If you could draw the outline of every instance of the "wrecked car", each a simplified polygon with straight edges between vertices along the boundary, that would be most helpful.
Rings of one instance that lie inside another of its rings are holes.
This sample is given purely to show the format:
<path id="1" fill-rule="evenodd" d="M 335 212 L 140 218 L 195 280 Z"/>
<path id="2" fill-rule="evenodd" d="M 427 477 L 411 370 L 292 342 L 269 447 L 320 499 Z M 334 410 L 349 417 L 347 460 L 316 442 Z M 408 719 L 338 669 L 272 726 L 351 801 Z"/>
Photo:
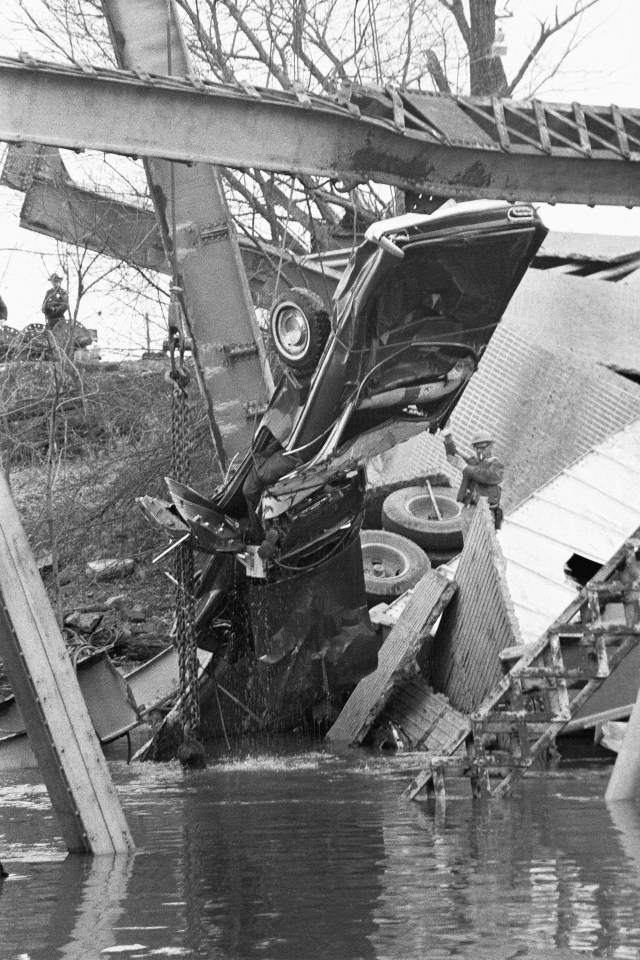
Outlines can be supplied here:
<path id="1" fill-rule="evenodd" d="M 197 644 L 223 657 L 240 648 L 253 659 L 274 706 L 296 699 L 301 703 L 330 702 L 376 667 L 378 645 L 367 613 L 359 536 L 366 494 L 366 463 L 370 458 L 424 430 L 434 432 L 444 427 L 469 381 L 509 301 L 547 232 L 532 206 L 518 203 L 473 201 L 427 214 L 409 214 L 373 224 L 354 252 L 334 294 L 330 313 L 316 294 L 295 288 L 277 299 L 270 313 L 270 339 L 283 373 L 247 453 L 233 475 L 208 498 L 170 480 L 171 506 L 145 499 L 144 509 L 157 520 L 164 518 L 174 537 L 188 530 L 195 549 L 211 555 L 198 578 Z"/>

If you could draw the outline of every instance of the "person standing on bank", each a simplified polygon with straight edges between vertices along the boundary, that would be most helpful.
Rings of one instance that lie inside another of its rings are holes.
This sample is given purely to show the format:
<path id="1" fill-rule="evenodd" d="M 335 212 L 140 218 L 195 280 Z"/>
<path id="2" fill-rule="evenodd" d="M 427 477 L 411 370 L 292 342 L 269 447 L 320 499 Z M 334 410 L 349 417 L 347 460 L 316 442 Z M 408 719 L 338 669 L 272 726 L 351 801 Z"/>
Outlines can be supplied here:
<path id="1" fill-rule="evenodd" d="M 47 290 L 42 306 L 42 311 L 45 317 L 47 329 L 53 329 L 60 320 L 64 319 L 65 314 L 69 308 L 69 302 L 67 292 L 62 286 L 62 278 L 58 273 L 54 273 L 49 277 L 52 287 Z"/>
<path id="2" fill-rule="evenodd" d="M 460 457 L 466 464 L 462 471 L 462 478 L 456 499 L 468 508 L 475 508 L 481 497 L 486 498 L 494 518 L 495 529 L 500 529 L 503 515 L 500 504 L 501 496 L 501 486 L 504 476 L 504 464 L 493 453 L 494 437 L 487 431 L 479 431 L 473 438 L 471 442 L 474 452 L 471 457 L 459 452 L 450 433 L 445 435 L 445 449 L 448 457 Z M 470 521 L 471 517 L 465 518 Z"/>

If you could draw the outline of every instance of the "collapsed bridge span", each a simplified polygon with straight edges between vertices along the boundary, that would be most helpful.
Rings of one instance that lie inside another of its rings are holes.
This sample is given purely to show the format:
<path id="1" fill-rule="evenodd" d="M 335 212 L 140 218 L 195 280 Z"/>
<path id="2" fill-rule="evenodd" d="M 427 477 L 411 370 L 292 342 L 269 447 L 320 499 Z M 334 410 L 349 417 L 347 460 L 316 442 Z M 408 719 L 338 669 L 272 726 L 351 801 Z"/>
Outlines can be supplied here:
<path id="1" fill-rule="evenodd" d="M 610 107 L 507 101 L 354 87 L 330 99 L 299 91 L 293 93 L 91 67 L 82 68 L 0 58 L 0 139 L 14 143 L 27 142 L 173 160 L 326 176 L 340 180 L 372 180 L 441 196 L 636 206 L 640 195 L 640 111 Z"/>

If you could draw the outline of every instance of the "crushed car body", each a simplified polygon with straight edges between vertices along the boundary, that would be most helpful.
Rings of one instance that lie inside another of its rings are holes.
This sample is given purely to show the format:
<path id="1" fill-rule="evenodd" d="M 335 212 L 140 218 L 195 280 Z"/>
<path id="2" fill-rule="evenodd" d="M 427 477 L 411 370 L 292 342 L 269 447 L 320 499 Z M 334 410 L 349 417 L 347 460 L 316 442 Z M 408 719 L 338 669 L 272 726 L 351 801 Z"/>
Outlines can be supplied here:
<path id="1" fill-rule="evenodd" d="M 253 659 L 276 712 L 286 703 L 333 702 L 376 666 L 378 642 L 367 613 L 359 536 L 365 504 L 367 460 L 419 432 L 445 427 L 509 301 L 547 232 L 531 205 L 474 200 L 428 214 L 410 214 L 373 224 L 352 256 L 334 295 L 331 314 L 316 295 L 296 288 L 278 298 L 270 313 L 270 346 L 282 370 L 280 380 L 247 453 L 234 473 L 209 498 L 169 480 L 171 503 L 142 498 L 142 508 L 174 538 L 190 535 L 195 549 L 210 555 L 198 578 L 197 644 L 222 658 L 240 650 Z"/>

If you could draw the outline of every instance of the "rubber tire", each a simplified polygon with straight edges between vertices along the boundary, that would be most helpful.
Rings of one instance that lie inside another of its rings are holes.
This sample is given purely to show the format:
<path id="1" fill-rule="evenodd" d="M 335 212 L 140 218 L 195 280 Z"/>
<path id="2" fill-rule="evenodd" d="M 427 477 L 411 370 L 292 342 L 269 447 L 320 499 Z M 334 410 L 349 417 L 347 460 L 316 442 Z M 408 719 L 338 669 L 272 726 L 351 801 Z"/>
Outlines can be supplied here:
<path id="1" fill-rule="evenodd" d="M 452 560 L 460 555 L 460 550 L 450 551 L 434 551 L 430 550 L 428 554 L 433 569 L 437 569 L 441 565 L 450 563 Z"/>
<path id="2" fill-rule="evenodd" d="M 425 477 L 424 472 L 411 478 L 406 478 L 375 486 L 368 487 L 365 498 L 365 511 L 363 521 L 363 528 L 369 530 L 378 530 L 383 529 L 382 520 L 382 507 L 385 500 L 391 493 L 404 488 L 413 487 L 424 484 L 425 480 L 430 480 L 433 489 L 442 486 L 450 490 L 447 478 L 442 474 L 430 474 Z"/>
<path id="3" fill-rule="evenodd" d="M 432 491 L 437 500 L 444 501 L 449 516 L 442 520 L 432 519 L 422 516 L 416 516 L 409 508 L 410 502 L 417 497 L 429 497 L 428 489 L 424 486 L 416 486 L 402 489 L 390 494 L 384 502 L 382 509 L 382 519 L 383 529 L 399 534 L 411 540 L 428 553 L 430 550 L 442 553 L 449 552 L 459 552 L 463 545 L 462 520 L 462 505 L 456 502 L 450 488 L 432 487 Z"/>
<path id="4" fill-rule="evenodd" d="M 431 567 L 429 559 L 422 549 L 408 539 L 397 534 L 386 531 L 369 531 L 363 530 L 360 535 L 362 552 L 365 587 L 368 602 L 370 606 L 384 601 L 389 602 L 413 587 Z M 368 571 L 369 559 L 376 549 L 392 560 L 396 558 L 405 565 L 397 576 L 379 577 Z"/>
<path id="5" fill-rule="evenodd" d="M 331 328 L 330 318 L 322 300 L 318 295 L 303 288 L 293 288 L 286 293 L 279 296 L 274 303 L 269 314 L 269 348 L 275 352 L 281 363 L 299 374 L 309 374 L 314 371 L 327 343 Z M 305 353 L 293 359 L 281 345 L 277 332 L 277 321 L 279 313 L 284 306 L 289 304 L 294 305 L 304 314 L 309 330 L 308 344 Z"/>

